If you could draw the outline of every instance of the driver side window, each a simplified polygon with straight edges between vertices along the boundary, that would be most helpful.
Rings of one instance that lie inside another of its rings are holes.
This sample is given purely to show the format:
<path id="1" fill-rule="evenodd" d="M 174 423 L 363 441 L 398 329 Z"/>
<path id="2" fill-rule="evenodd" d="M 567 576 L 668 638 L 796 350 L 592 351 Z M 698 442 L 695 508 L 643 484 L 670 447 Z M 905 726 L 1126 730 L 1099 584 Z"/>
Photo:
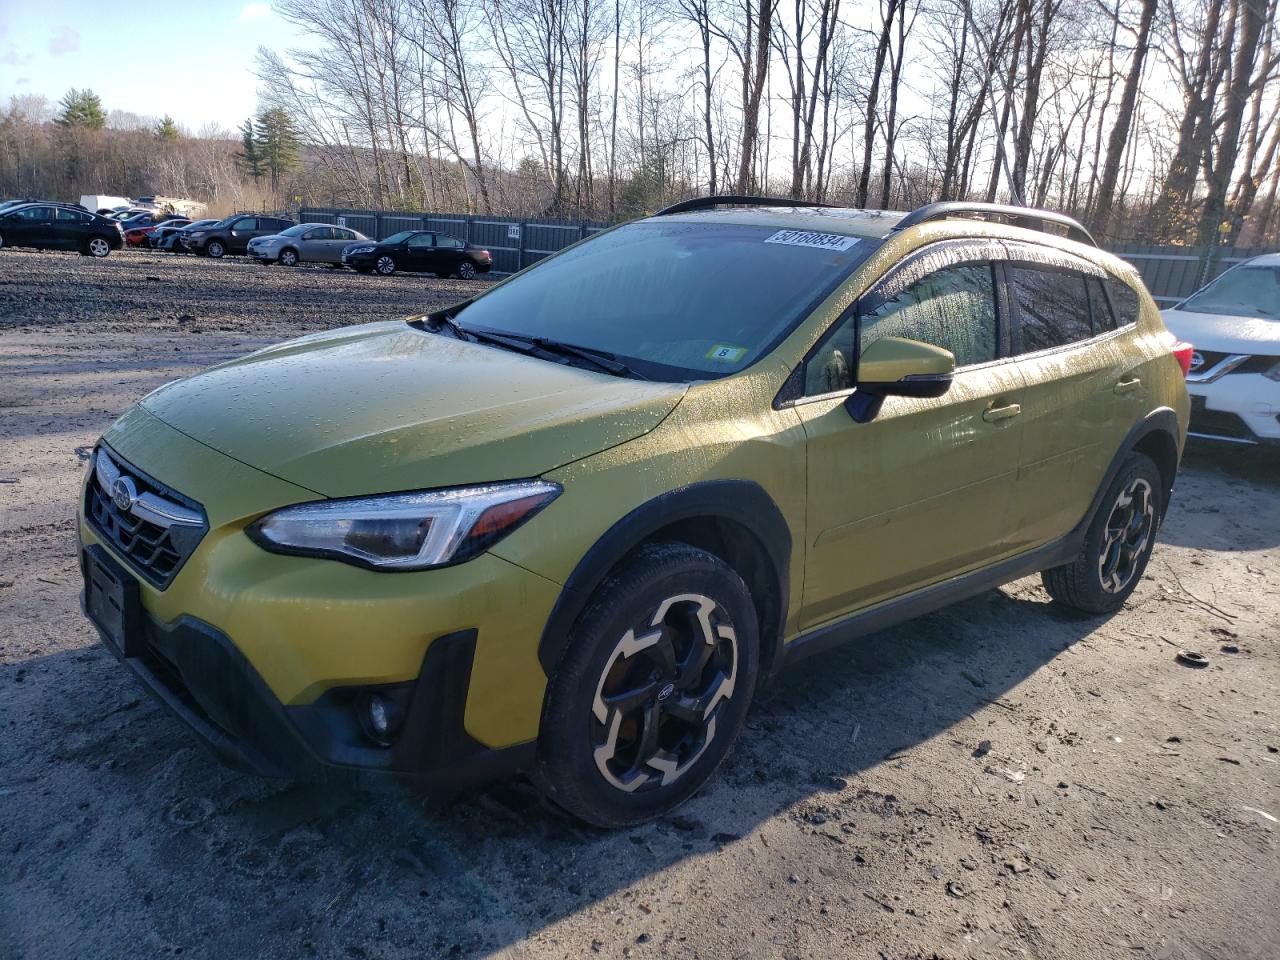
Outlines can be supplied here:
<path id="1" fill-rule="evenodd" d="M 910 283 L 898 285 L 898 292 L 887 300 L 871 295 L 872 309 L 842 319 L 806 362 L 804 394 L 812 397 L 853 388 L 855 372 L 855 320 L 861 324 L 860 351 L 884 336 L 899 337 L 928 343 L 952 351 L 957 368 L 990 361 L 998 357 L 998 337 L 992 268 L 989 263 L 975 263 L 947 267 L 929 273 Z"/>

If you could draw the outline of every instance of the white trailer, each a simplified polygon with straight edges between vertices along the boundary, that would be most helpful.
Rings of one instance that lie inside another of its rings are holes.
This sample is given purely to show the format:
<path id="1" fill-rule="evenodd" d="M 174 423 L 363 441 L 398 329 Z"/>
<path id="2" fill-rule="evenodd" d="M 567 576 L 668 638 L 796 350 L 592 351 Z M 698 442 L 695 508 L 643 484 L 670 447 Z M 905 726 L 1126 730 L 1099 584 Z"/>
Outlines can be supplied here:
<path id="1" fill-rule="evenodd" d="M 96 213 L 104 211 L 110 212 L 121 207 L 129 207 L 133 205 L 132 201 L 125 197 L 106 195 L 81 195 L 79 203 L 88 210 Z"/>

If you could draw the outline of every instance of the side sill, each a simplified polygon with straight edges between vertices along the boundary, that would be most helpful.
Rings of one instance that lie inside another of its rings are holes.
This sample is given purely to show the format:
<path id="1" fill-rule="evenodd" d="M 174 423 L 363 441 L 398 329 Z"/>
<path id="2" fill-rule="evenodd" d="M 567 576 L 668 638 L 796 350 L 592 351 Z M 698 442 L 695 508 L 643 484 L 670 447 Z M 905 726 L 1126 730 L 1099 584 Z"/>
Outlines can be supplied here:
<path id="1" fill-rule="evenodd" d="M 947 580 L 881 603 L 871 608 L 803 633 L 784 647 L 781 667 L 787 668 L 809 657 L 953 604 L 970 597 L 1048 568 L 1069 562 L 1082 550 L 1084 530 L 1088 527 L 1083 526 L 1059 540 L 976 571 Z"/>

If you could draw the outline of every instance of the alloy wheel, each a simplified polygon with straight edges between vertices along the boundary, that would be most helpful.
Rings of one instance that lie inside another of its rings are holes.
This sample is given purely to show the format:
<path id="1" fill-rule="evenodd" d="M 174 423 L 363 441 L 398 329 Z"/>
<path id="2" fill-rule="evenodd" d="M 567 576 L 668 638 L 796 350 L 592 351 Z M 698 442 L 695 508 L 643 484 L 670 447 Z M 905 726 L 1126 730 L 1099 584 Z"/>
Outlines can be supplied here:
<path id="1" fill-rule="evenodd" d="M 1153 491 L 1150 482 L 1138 476 L 1121 493 L 1114 504 L 1103 533 L 1103 540 L 1098 561 L 1098 573 L 1103 590 L 1113 594 L 1122 592 L 1134 578 L 1153 533 L 1155 524 Z"/>
<path id="2" fill-rule="evenodd" d="M 686 773 L 704 753 L 716 735 L 717 719 L 722 707 L 734 695 L 739 659 L 737 635 L 725 609 L 701 593 L 671 596 L 618 640 L 598 679 L 591 714 L 593 756 L 598 771 L 611 786 L 628 793 L 669 786 Z"/>
<path id="3" fill-rule="evenodd" d="M 476 270 L 474 265 L 468 261 L 464 261 L 460 266 L 458 272 L 459 277 L 464 280 L 471 280 L 475 278 L 476 274 Z"/>
<path id="4" fill-rule="evenodd" d="M 290 267 L 295 266 L 298 262 L 298 254 L 292 250 L 284 250 L 279 257 L 279 261 L 282 265 Z"/>
<path id="5" fill-rule="evenodd" d="M 110 251 L 110 247 L 107 241 L 101 238 L 92 238 L 88 244 L 88 249 L 91 255 L 99 258 L 106 257 Z"/>
<path id="6" fill-rule="evenodd" d="M 387 255 L 383 255 L 377 260 L 376 267 L 378 273 L 385 276 L 393 274 L 396 268 L 393 258 Z"/>

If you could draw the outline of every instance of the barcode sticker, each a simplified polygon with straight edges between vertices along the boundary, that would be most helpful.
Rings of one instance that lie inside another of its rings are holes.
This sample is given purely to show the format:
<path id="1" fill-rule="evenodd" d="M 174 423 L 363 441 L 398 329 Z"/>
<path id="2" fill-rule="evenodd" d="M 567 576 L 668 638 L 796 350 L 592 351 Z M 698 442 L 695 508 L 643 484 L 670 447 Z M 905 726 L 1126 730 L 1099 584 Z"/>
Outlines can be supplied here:
<path id="1" fill-rule="evenodd" d="M 779 231 L 765 239 L 765 243 L 773 243 L 811 247 L 836 251 L 843 251 L 847 250 L 859 242 L 859 238 L 846 236 L 786 229 Z"/>

